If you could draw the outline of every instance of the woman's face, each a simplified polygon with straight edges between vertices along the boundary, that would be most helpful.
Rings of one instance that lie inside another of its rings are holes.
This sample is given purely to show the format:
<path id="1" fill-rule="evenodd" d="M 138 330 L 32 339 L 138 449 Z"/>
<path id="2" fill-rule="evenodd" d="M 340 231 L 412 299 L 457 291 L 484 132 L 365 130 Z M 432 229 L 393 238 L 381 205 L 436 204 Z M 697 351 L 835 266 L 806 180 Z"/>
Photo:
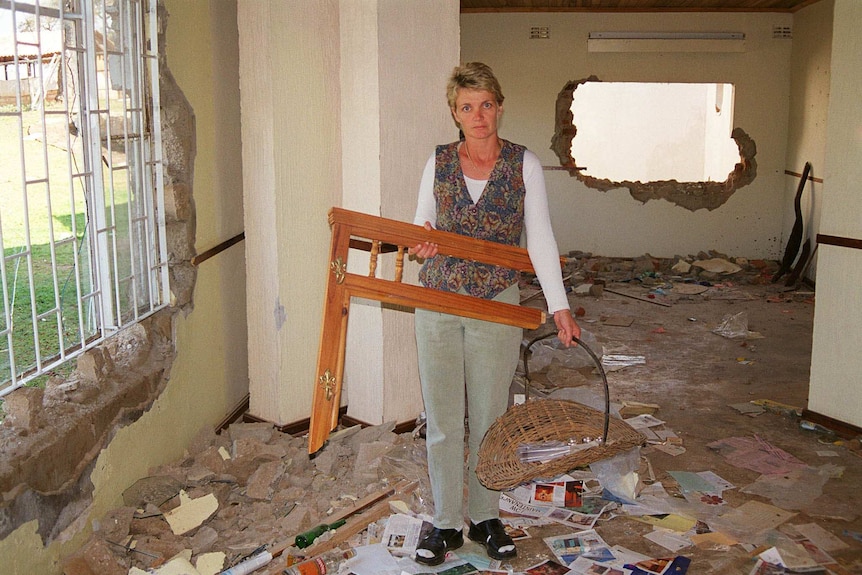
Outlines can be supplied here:
<path id="1" fill-rule="evenodd" d="M 502 105 L 499 105 L 491 92 L 483 90 L 477 90 L 461 88 L 457 93 L 455 108 L 452 111 L 453 117 L 467 137 L 482 139 L 490 137 L 496 137 L 498 123 L 503 111 Z"/>

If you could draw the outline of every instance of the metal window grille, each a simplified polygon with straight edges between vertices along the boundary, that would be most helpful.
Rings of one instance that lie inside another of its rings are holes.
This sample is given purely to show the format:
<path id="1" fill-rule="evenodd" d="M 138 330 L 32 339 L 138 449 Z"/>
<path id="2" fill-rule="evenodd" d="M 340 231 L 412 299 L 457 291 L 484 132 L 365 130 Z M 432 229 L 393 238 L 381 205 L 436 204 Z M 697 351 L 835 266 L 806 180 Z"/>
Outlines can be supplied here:
<path id="1" fill-rule="evenodd" d="M 0 276 L 3 297 L 0 318 L 0 396 L 52 370 L 113 334 L 169 304 L 168 261 L 165 236 L 161 136 L 159 117 L 157 17 L 157 0 L 0 0 L 0 205 L 0 248 L 3 254 Z"/>

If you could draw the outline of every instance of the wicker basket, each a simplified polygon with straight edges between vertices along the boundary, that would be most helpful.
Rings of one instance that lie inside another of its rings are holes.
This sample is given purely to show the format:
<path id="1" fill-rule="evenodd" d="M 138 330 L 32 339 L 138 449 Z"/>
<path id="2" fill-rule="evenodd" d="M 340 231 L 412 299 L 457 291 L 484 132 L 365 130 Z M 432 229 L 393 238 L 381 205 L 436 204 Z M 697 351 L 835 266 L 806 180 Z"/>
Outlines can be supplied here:
<path id="1" fill-rule="evenodd" d="M 605 385 L 605 412 L 569 400 L 533 399 L 512 407 L 495 421 L 484 436 L 478 455 L 477 476 L 485 487 L 495 490 L 510 489 L 520 484 L 540 479 L 551 479 L 577 468 L 610 457 L 644 443 L 645 439 L 641 434 L 620 420 L 609 417 L 609 395 L 606 375 L 600 360 L 583 342 L 575 338 L 596 363 Z M 548 441 L 566 441 L 587 438 L 603 438 L 601 444 L 545 462 L 523 463 L 517 453 L 519 445 L 527 443 L 542 443 Z M 534 339 L 524 351 L 525 375 L 529 386 L 528 355 L 532 343 L 555 334 Z"/>

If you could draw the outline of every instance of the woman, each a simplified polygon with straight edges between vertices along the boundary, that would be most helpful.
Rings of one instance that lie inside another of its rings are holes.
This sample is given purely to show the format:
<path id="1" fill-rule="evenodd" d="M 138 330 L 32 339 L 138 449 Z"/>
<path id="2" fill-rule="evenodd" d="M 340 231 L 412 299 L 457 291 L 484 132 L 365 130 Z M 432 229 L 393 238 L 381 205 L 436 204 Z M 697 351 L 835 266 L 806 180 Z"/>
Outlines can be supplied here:
<path id="1" fill-rule="evenodd" d="M 432 531 L 418 544 L 416 561 L 430 566 L 443 562 L 446 552 L 463 545 L 464 419 L 466 402 L 469 429 L 468 498 L 469 538 L 482 544 L 492 559 L 514 558 L 517 549 L 499 519 L 499 493 L 482 487 L 475 473 L 479 446 L 488 427 L 507 409 L 510 385 L 514 375 L 523 334 L 521 328 L 417 309 L 415 319 L 421 385 L 427 418 L 426 445 L 435 511 Z M 526 232 L 528 252 L 557 327 L 559 340 L 568 348 L 581 331 L 571 315 L 561 275 L 557 245 L 552 232 L 541 165 L 536 155 L 521 146 L 499 138 L 496 130 L 504 109 L 501 87 L 488 65 L 474 62 L 455 68 L 447 86 L 447 99 L 454 119 L 464 140 L 440 146 L 426 164 L 420 185 L 415 224 L 511 245 L 519 245 L 522 232 Z M 425 242 L 408 251 L 424 261 L 419 277 L 424 286 L 514 304 L 519 304 L 518 275 L 514 270 L 438 255 L 437 245 Z"/>

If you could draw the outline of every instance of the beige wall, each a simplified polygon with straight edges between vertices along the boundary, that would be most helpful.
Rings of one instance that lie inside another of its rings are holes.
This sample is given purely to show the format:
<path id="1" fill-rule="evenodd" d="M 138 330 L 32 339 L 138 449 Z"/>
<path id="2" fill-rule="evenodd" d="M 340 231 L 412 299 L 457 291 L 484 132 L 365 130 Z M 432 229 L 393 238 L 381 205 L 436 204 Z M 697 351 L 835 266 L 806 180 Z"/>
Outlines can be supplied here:
<path id="1" fill-rule="evenodd" d="M 607 256 L 637 256 L 648 252 L 654 256 L 668 257 L 715 249 L 737 257 L 777 257 L 783 245 L 783 227 L 786 147 L 788 127 L 791 40 L 772 39 L 772 26 L 790 26 L 791 14 L 655 14 L 512 13 L 462 15 L 462 60 L 484 60 L 498 73 L 506 98 L 501 134 L 534 150 L 545 165 L 559 166 L 557 158 L 549 148 L 554 130 L 555 99 L 565 83 L 595 75 L 603 81 L 732 82 L 736 89 L 734 126 L 742 127 L 757 144 L 758 176 L 751 185 L 741 188 L 719 209 L 692 212 L 660 199 L 640 204 L 624 188 L 605 192 L 589 189 L 563 171 L 545 171 L 552 219 L 561 252 L 577 249 Z M 588 53 L 586 40 L 590 31 L 736 31 L 746 33 L 745 53 Z M 550 26 L 550 40 L 528 40 L 531 26 Z"/>
<path id="2" fill-rule="evenodd" d="M 810 410 L 862 428 L 862 388 L 859 384 L 859 375 L 862 370 L 862 357 L 859 353 L 859 343 L 862 339 L 862 325 L 859 320 L 862 303 L 862 250 L 845 247 L 822 245 L 819 250 L 817 277 L 817 305 L 815 311 L 809 406 Z M 862 154 L 862 111 L 859 106 L 859 95 L 862 91 L 862 41 L 856 27 L 862 19 L 862 4 L 856 0 L 835 0 L 832 42 L 830 93 L 826 137 L 823 204 L 820 231 L 824 234 L 862 240 L 862 208 L 859 201 L 859 183 L 862 179 L 862 164 L 858 161 Z"/>
<path id="3" fill-rule="evenodd" d="M 831 71 L 830 64 L 832 44 L 833 0 L 821 0 L 816 3 L 795 13 L 793 20 L 793 44 L 791 62 L 791 79 L 790 106 L 786 170 L 801 174 L 806 162 L 811 162 L 811 175 L 822 180 L 824 176 L 827 120 Z M 812 248 L 820 226 L 820 218 L 825 184 L 808 180 L 800 201 L 804 222 L 804 238 L 811 238 Z M 785 239 L 795 220 L 793 204 L 800 180 L 797 176 L 785 175 L 785 195 L 784 221 Z M 816 274 L 816 253 L 806 275 L 813 279 Z"/>
<path id="4" fill-rule="evenodd" d="M 102 452 L 92 476 L 97 491 L 92 512 L 96 518 L 122 502 L 122 492 L 136 480 L 147 475 L 150 468 L 181 457 L 191 438 L 203 428 L 213 428 L 242 401 L 248 389 L 244 300 L 245 294 L 243 246 L 241 242 L 199 265 L 192 312 L 175 320 L 175 342 L 177 353 L 167 387 L 150 410 L 132 425 L 119 430 L 110 445 Z M 199 253 L 243 231 L 240 152 L 235 2 L 220 0 L 168 0 L 167 59 L 177 82 L 194 110 L 196 127 L 196 150 L 193 191 L 197 213 L 196 249 Z"/>

